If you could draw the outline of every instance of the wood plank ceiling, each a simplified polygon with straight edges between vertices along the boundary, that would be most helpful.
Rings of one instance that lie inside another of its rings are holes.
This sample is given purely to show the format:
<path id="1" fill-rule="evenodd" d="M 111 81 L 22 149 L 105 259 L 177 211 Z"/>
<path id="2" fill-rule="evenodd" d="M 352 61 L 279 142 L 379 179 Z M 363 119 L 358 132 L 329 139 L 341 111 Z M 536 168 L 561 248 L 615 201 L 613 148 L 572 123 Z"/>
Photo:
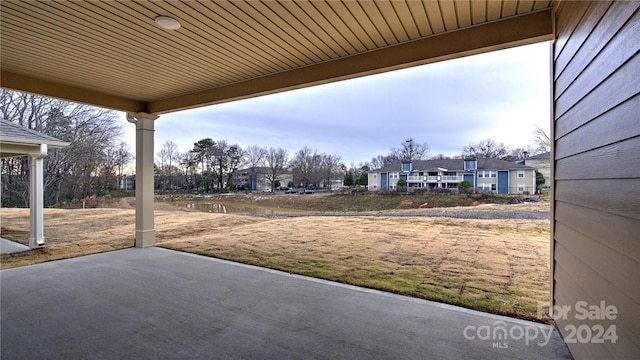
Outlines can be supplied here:
<path id="1" fill-rule="evenodd" d="M 551 1 L 444 0 L 434 1 L 201 1 L 26 1 L 2 0 L 1 5 L 1 66 L 3 87 L 60 97 L 128 111 L 165 112 L 267 93 L 449 58 L 492 49 L 552 39 Z M 160 15 L 170 16 L 180 21 L 182 28 L 174 31 L 159 28 L 153 20 Z M 439 35 L 459 33 L 457 38 L 439 38 Z M 506 20 L 512 20 L 503 27 L 497 26 Z M 461 34 L 459 29 L 469 29 L 469 33 Z"/>

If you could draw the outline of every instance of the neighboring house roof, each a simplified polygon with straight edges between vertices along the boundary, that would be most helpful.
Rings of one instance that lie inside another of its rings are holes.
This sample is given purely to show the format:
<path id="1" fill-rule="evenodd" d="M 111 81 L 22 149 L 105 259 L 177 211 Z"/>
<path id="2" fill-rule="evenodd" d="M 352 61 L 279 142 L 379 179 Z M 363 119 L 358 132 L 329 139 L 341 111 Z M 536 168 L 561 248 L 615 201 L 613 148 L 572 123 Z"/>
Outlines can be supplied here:
<path id="1" fill-rule="evenodd" d="M 54 148 L 60 148 L 70 145 L 68 143 L 47 135 L 6 120 L 0 118 L 0 143 L 3 144 L 30 145 L 36 145 L 45 144 L 49 147 Z"/>
<path id="2" fill-rule="evenodd" d="M 543 152 L 545 153 L 538 154 L 527 158 L 527 160 L 550 160 L 550 152 Z"/>
<path id="3" fill-rule="evenodd" d="M 446 171 L 464 171 L 464 159 L 445 159 L 443 160 L 418 160 L 412 162 L 412 169 L 415 171 L 436 171 L 439 169 L 446 169 Z M 519 169 L 524 170 L 528 169 L 532 170 L 536 168 L 514 163 L 510 161 L 495 159 L 477 159 L 477 170 L 510 170 Z M 399 162 L 394 164 L 370 171 L 373 172 L 393 172 L 400 171 L 401 165 Z"/>

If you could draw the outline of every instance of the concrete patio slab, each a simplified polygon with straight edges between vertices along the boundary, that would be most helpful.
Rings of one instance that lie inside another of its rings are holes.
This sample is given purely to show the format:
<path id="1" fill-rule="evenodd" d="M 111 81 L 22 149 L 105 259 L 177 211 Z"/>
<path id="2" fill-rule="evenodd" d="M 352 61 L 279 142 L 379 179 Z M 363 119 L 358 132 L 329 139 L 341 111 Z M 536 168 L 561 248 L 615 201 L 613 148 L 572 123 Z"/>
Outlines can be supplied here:
<path id="1" fill-rule="evenodd" d="M 20 252 L 29 250 L 29 247 L 25 245 L 2 238 L 0 238 L 0 254 L 8 254 Z"/>
<path id="2" fill-rule="evenodd" d="M 134 248 L 0 271 L 1 359 L 73 358 L 100 359 L 433 359 L 569 359 L 570 355 L 560 336 L 552 327 L 387 293 L 350 286 L 158 248 Z"/>

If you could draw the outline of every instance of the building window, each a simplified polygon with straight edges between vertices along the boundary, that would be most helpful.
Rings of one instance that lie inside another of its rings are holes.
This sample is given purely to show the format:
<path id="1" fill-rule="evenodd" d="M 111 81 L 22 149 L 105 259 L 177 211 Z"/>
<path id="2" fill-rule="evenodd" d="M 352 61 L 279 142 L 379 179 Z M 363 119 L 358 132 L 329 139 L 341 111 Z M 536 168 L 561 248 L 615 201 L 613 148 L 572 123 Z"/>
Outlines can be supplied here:
<path id="1" fill-rule="evenodd" d="M 494 183 L 492 184 L 491 185 L 491 189 L 492 191 L 496 191 L 497 188 L 495 183 Z"/>
<path id="2" fill-rule="evenodd" d="M 524 192 L 525 190 L 525 184 L 519 183 L 517 185 L 517 191 L 520 192 Z"/>
<path id="3" fill-rule="evenodd" d="M 477 161 L 474 159 L 467 159 L 465 160 L 464 161 L 464 170 L 467 171 L 472 170 L 476 170 L 477 168 Z"/>
<path id="4" fill-rule="evenodd" d="M 497 171 L 489 171 L 489 174 L 491 178 L 496 178 L 497 176 Z"/>
<path id="5" fill-rule="evenodd" d="M 484 176 L 484 171 L 478 171 L 478 178 L 483 178 Z"/>
<path id="6" fill-rule="evenodd" d="M 377 174 L 374 173 L 373 176 L 373 178 L 377 178 Z"/>
<path id="7" fill-rule="evenodd" d="M 518 178 L 523 178 L 525 177 L 525 173 L 524 170 L 518 170 L 517 175 Z"/>

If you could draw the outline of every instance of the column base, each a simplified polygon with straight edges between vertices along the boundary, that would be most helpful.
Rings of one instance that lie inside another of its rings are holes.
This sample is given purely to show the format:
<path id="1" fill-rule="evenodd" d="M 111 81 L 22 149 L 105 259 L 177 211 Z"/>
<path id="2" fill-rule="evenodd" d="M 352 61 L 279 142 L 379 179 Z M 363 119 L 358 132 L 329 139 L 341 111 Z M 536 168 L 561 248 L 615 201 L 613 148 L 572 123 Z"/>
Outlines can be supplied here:
<path id="1" fill-rule="evenodd" d="M 31 238 L 30 236 L 29 241 L 29 248 L 32 249 L 43 247 L 44 247 L 45 243 L 44 237 L 38 238 Z"/>
<path id="2" fill-rule="evenodd" d="M 136 232 L 135 247 L 142 248 L 150 247 L 155 245 L 155 230 L 153 229 L 151 230 L 136 230 Z"/>

